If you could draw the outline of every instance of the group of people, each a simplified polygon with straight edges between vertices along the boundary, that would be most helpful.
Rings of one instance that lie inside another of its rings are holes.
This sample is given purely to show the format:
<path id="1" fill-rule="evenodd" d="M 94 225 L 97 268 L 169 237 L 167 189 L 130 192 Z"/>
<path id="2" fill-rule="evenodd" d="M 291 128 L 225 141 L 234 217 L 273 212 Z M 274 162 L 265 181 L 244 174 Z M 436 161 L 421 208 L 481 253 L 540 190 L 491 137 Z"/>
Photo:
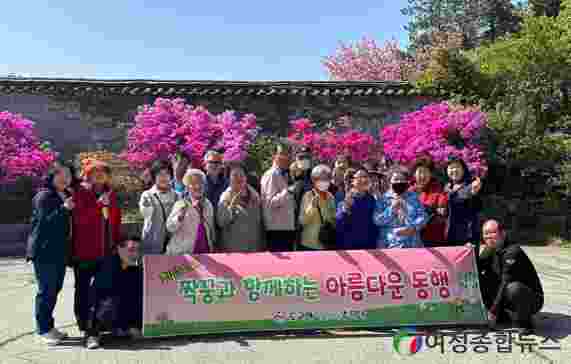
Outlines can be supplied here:
<path id="1" fill-rule="evenodd" d="M 347 156 L 339 156 L 332 166 L 314 163 L 310 151 L 303 147 L 294 155 L 288 145 L 277 145 L 273 157 L 272 166 L 259 180 L 248 173 L 240 163 L 226 163 L 219 151 L 208 151 L 204 157 L 204 169 L 192 168 L 189 156 L 179 153 L 171 161 L 157 160 L 149 170 L 150 186 L 140 195 L 139 208 L 144 220 L 141 237 L 122 238 L 120 233 L 121 213 L 115 192 L 110 184 L 111 170 L 103 163 L 95 161 L 84 166 L 79 181 L 70 165 L 56 164 L 49 174 L 47 187 L 35 196 L 28 257 L 33 263 L 39 287 L 36 299 L 36 319 L 39 335 L 50 344 L 56 344 L 65 338 L 65 334 L 55 329 L 52 315 L 67 265 L 73 267 L 75 279 L 75 314 L 79 328 L 85 336 L 88 349 L 99 347 L 99 333 L 108 330 L 119 336 L 139 336 L 141 327 L 142 279 L 139 255 L 159 254 L 174 255 L 231 252 L 270 252 L 471 246 L 479 257 L 481 236 L 479 224 L 481 179 L 472 177 L 466 164 L 462 159 L 451 158 L 445 169 L 446 181 L 442 184 L 437 177 L 438 172 L 429 156 L 422 156 L 411 166 L 389 166 L 378 161 L 369 161 L 361 165 L 353 165 Z M 505 283 L 505 279 L 517 280 L 520 276 L 505 272 L 519 264 L 536 276 L 535 270 L 521 249 L 515 253 L 517 245 L 493 242 L 506 238 L 497 223 L 496 232 L 482 235 L 488 251 L 478 262 L 490 319 L 503 319 L 504 306 L 515 310 L 518 326 L 528 329 L 530 316 L 541 308 L 543 301 L 529 309 L 509 306 L 502 297 L 508 295 L 507 302 L 517 301 L 530 295 L 543 297 L 540 283 L 527 281 L 518 286 Z M 505 254 L 509 262 L 497 261 L 498 254 Z"/>

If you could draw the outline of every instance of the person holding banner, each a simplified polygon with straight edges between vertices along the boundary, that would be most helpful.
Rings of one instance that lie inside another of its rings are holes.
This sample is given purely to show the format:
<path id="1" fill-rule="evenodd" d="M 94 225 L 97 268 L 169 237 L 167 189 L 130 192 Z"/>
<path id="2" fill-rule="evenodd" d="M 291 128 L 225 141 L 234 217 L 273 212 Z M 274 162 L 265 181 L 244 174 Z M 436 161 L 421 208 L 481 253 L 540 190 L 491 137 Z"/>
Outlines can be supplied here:
<path id="1" fill-rule="evenodd" d="M 331 169 L 325 165 L 318 165 L 311 171 L 311 178 L 313 185 L 313 189 L 305 193 L 302 199 L 300 210 L 299 221 L 302 229 L 299 250 L 309 251 L 326 249 L 330 247 L 335 247 L 335 230 L 336 214 L 334 197 L 328 191 L 331 182 Z M 325 228 L 329 230 L 329 238 L 326 238 L 328 235 L 323 233 Z M 330 241 L 321 241 L 327 239 Z"/>
<path id="2" fill-rule="evenodd" d="M 345 250 L 362 249 L 375 249 L 378 233 L 378 229 L 373 221 L 373 217 L 376 202 L 373 196 L 369 193 L 370 187 L 370 180 L 368 172 L 364 169 L 358 169 L 354 175 L 351 189 L 347 191 L 343 201 L 339 204 L 336 214 L 336 240 L 337 248 Z"/>
<path id="3" fill-rule="evenodd" d="M 152 187 L 141 194 L 139 205 L 140 212 L 144 219 L 142 234 L 142 249 L 143 254 L 163 254 L 166 250 L 166 246 L 170 238 L 170 234 L 166 229 L 166 222 L 178 197 L 176 193 L 172 190 L 170 182 L 173 177 L 173 171 L 169 161 L 156 161 L 150 169 L 151 180 L 155 183 Z"/>
<path id="4" fill-rule="evenodd" d="M 243 167 L 236 165 L 231 168 L 230 173 L 230 186 L 222 193 L 218 207 L 217 214 L 217 222 L 221 231 L 221 236 L 217 243 L 217 251 L 230 253 L 235 252 L 257 252 L 265 250 L 263 235 L 261 200 L 259 194 L 247 182 L 247 176 Z"/>
<path id="5" fill-rule="evenodd" d="M 188 192 L 188 197 L 176 202 L 167 220 L 166 226 L 168 230 L 172 235 L 166 249 L 166 255 L 205 254 L 212 253 L 214 249 L 214 244 L 216 237 L 214 222 L 214 210 L 212 205 L 209 200 L 205 197 L 206 175 L 200 170 L 191 168 L 187 170 L 182 180 Z"/>
<path id="6" fill-rule="evenodd" d="M 143 273 L 142 268 L 139 264 L 140 254 L 140 241 L 135 236 L 121 241 L 115 254 L 98 260 L 95 269 L 96 273 L 93 282 L 93 295 L 94 307 L 92 312 L 86 345 L 87 349 L 97 349 L 100 345 L 100 332 L 105 331 L 111 331 L 115 337 L 140 337 L 141 333 L 143 314 Z"/>
<path id="7" fill-rule="evenodd" d="M 375 224 L 380 228 L 377 248 L 420 248 L 424 246 L 420 237 L 420 232 L 425 225 L 428 217 L 415 192 L 408 191 L 410 182 L 408 171 L 401 167 L 396 167 L 389 175 L 390 188 L 377 203 L 374 218 Z"/>
<path id="8" fill-rule="evenodd" d="M 540 311 L 544 303 L 544 294 L 541 281 L 533 264 L 521 247 L 507 239 L 507 235 L 501 224 L 494 220 L 489 220 L 483 226 L 483 234 L 484 248 L 479 258 L 480 282 L 484 304 L 488 309 L 488 318 L 492 325 L 499 323 L 512 321 L 520 334 L 528 335 L 532 333 L 533 328 L 532 321 L 532 316 Z"/>

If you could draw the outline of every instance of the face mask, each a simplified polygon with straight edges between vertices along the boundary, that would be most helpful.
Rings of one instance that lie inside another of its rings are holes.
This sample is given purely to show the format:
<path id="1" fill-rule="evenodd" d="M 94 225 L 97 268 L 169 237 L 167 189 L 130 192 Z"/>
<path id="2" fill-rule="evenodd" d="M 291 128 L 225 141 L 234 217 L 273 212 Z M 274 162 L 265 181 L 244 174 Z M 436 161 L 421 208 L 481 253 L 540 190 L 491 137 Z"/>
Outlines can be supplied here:
<path id="1" fill-rule="evenodd" d="M 311 167 L 311 161 L 306 159 L 299 161 L 299 164 L 303 170 L 309 170 Z"/>
<path id="2" fill-rule="evenodd" d="M 404 183 L 394 183 L 396 184 L 392 184 L 392 189 L 397 195 L 401 195 L 402 194 L 407 190 L 408 186 L 408 184 Z"/>
<path id="3" fill-rule="evenodd" d="M 320 181 L 316 183 L 316 187 L 318 190 L 323 192 L 328 190 L 330 186 L 330 182 L 328 181 Z"/>

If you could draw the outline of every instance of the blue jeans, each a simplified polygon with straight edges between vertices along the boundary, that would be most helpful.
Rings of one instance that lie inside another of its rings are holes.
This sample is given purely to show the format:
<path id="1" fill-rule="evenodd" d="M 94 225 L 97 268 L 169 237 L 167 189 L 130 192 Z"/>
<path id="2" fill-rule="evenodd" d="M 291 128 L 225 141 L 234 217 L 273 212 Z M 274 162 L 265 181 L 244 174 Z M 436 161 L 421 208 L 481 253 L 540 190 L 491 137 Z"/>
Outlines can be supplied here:
<path id="1" fill-rule="evenodd" d="M 37 329 L 37 333 L 41 335 L 48 333 L 54 326 L 53 312 L 57 301 L 57 297 L 62 288 L 65 276 L 66 268 L 64 260 L 58 263 L 48 262 L 39 262 L 35 259 L 33 263 L 35 276 L 37 282 L 38 288 L 35 301 L 35 316 Z"/>

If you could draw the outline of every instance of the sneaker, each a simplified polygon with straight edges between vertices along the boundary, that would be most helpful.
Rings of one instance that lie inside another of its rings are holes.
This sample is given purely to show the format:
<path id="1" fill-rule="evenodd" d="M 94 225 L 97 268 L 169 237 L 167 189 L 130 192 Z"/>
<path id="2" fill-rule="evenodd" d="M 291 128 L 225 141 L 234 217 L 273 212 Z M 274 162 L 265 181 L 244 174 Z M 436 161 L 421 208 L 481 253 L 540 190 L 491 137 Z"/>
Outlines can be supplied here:
<path id="1" fill-rule="evenodd" d="M 117 337 L 127 337 L 129 336 L 129 332 L 126 330 L 119 328 L 117 328 L 112 330 L 112 336 Z"/>
<path id="2" fill-rule="evenodd" d="M 100 347 L 99 337 L 91 336 L 87 338 L 86 344 L 86 348 L 90 350 L 96 349 Z"/>
<path id="3" fill-rule="evenodd" d="M 50 331 L 52 331 L 54 335 L 60 338 L 61 340 L 66 339 L 68 338 L 68 334 L 65 332 L 60 331 L 55 328 L 54 328 Z"/>
<path id="4" fill-rule="evenodd" d="M 61 343 L 62 338 L 55 333 L 53 329 L 48 332 L 49 333 L 43 334 L 41 336 L 42 341 L 49 346 L 53 346 L 57 345 Z"/>
<path id="5" fill-rule="evenodd" d="M 130 336 L 133 338 L 138 338 L 142 337 L 142 334 L 140 329 L 136 328 L 130 328 L 129 331 Z"/>

